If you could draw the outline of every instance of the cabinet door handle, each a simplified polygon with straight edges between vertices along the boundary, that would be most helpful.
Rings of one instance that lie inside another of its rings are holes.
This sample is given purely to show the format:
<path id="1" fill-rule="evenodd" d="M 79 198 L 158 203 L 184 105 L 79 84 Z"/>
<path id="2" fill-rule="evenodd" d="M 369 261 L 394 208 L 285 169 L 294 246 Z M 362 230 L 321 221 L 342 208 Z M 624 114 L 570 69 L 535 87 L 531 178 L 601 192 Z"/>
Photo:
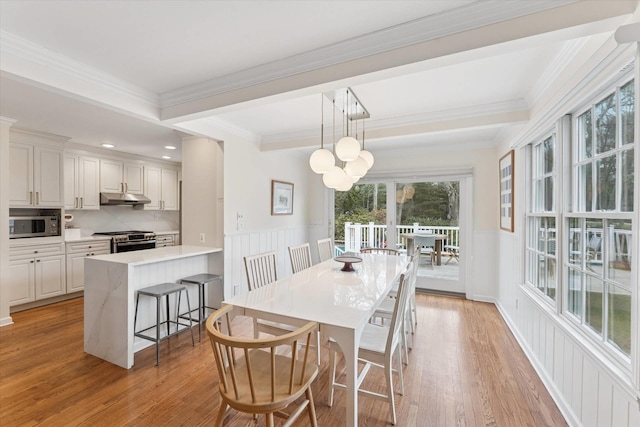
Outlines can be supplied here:
<path id="1" fill-rule="evenodd" d="M 29 200 L 30 200 L 29 204 L 32 205 L 33 203 L 33 193 L 31 190 L 29 193 Z"/>
<path id="2" fill-rule="evenodd" d="M 31 260 L 30 263 L 34 263 L 34 260 Z"/>
<path id="3" fill-rule="evenodd" d="M 37 254 L 39 252 L 37 250 L 33 252 Z"/>
<path id="4" fill-rule="evenodd" d="M 80 197 L 80 208 L 83 208 L 84 207 L 83 198 L 84 197 Z"/>
<path id="5" fill-rule="evenodd" d="M 39 205 L 39 192 L 36 192 L 36 205 Z"/>
<path id="6" fill-rule="evenodd" d="M 78 208 L 78 197 L 75 197 L 75 201 L 74 206 L 76 208 Z"/>
<path id="7" fill-rule="evenodd" d="M 37 259 L 36 262 L 40 262 L 40 259 Z"/>
<path id="8" fill-rule="evenodd" d="M 125 189 L 124 193 L 125 192 L 126 194 L 128 191 L 128 183 L 124 183 Z"/>

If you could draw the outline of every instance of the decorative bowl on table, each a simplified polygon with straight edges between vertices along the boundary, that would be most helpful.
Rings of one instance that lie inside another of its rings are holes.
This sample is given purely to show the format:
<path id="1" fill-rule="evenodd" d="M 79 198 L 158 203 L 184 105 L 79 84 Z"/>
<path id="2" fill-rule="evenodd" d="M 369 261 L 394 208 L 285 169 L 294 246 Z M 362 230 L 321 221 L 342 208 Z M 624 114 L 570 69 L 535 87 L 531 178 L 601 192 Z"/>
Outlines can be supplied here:
<path id="1" fill-rule="evenodd" d="M 354 255 L 347 254 L 343 254 L 343 255 L 335 257 L 334 260 L 340 262 L 344 263 L 344 265 L 341 271 L 349 272 L 351 271 L 355 271 L 354 267 L 353 269 L 353 264 L 362 262 L 362 258 L 359 257 Z"/>

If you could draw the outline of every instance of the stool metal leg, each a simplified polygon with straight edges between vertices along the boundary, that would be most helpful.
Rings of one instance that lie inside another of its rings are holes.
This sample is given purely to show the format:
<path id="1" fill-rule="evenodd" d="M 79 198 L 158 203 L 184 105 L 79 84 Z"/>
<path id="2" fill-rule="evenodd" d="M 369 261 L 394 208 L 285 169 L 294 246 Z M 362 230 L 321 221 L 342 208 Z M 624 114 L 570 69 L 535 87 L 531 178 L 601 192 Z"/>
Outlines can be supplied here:
<path id="1" fill-rule="evenodd" d="M 136 297 L 136 302 L 134 318 L 134 335 L 136 332 L 136 327 L 138 310 L 139 296 L 139 294 L 137 294 Z"/>
<path id="2" fill-rule="evenodd" d="M 156 366 L 159 366 L 159 359 L 160 351 L 159 347 L 160 343 L 160 320 L 161 300 L 160 302 L 161 297 L 157 295 L 156 300 Z"/>
<path id="3" fill-rule="evenodd" d="M 198 308 L 199 314 L 198 318 L 199 336 L 199 342 L 201 342 L 202 328 L 202 321 L 204 313 L 204 290 L 203 292 L 204 287 L 203 284 L 199 284 L 198 287 Z"/>
<path id="4" fill-rule="evenodd" d="M 189 329 L 191 334 L 192 342 L 192 346 L 195 346 L 194 337 L 192 326 L 192 321 L 190 316 L 189 321 Z M 187 303 L 189 312 L 191 312 L 189 295 L 188 292 L 189 291 L 185 289 L 186 294 L 187 298 Z"/>

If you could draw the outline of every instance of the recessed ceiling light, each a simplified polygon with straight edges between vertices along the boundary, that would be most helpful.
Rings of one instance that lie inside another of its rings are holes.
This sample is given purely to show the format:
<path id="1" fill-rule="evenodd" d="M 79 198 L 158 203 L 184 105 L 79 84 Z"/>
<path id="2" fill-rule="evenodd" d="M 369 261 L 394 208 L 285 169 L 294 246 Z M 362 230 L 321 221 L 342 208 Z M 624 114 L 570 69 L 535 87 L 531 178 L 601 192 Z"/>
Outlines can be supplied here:
<path id="1" fill-rule="evenodd" d="M 164 147 L 166 148 L 164 149 L 174 150 L 177 148 L 174 146 L 168 145 Z"/>
<path id="2" fill-rule="evenodd" d="M 104 143 L 100 145 L 104 146 L 102 147 L 109 148 L 115 148 L 115 145 L 107 143 Z"/>
<path id="3" fill-rule="evenodd" d="M 162 158 L 165 159 L 169 159 L 173 158 L 171 156 L 163 155 Z"/>

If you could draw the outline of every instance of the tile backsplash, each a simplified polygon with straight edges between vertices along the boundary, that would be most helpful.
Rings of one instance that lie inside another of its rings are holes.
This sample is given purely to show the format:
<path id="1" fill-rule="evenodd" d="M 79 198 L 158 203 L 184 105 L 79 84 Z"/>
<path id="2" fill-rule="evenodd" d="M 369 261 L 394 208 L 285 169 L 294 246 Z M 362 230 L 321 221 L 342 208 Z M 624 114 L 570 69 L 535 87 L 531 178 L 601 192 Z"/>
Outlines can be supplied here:
<path id="1" fill-rule="evenodd" d="M 73 220 L 65 224 L 74 228 L 80 228 L 82 236 L 87 236 L 97 232 L 136 230 L 159 232 L 162 231 L 177 231 L 179 226 L 179 211 L 135 210 L 130 206 L 101 206 L 99 210 L 75 210 L 67 211 L 66 213 L 73 215 Z"/>

